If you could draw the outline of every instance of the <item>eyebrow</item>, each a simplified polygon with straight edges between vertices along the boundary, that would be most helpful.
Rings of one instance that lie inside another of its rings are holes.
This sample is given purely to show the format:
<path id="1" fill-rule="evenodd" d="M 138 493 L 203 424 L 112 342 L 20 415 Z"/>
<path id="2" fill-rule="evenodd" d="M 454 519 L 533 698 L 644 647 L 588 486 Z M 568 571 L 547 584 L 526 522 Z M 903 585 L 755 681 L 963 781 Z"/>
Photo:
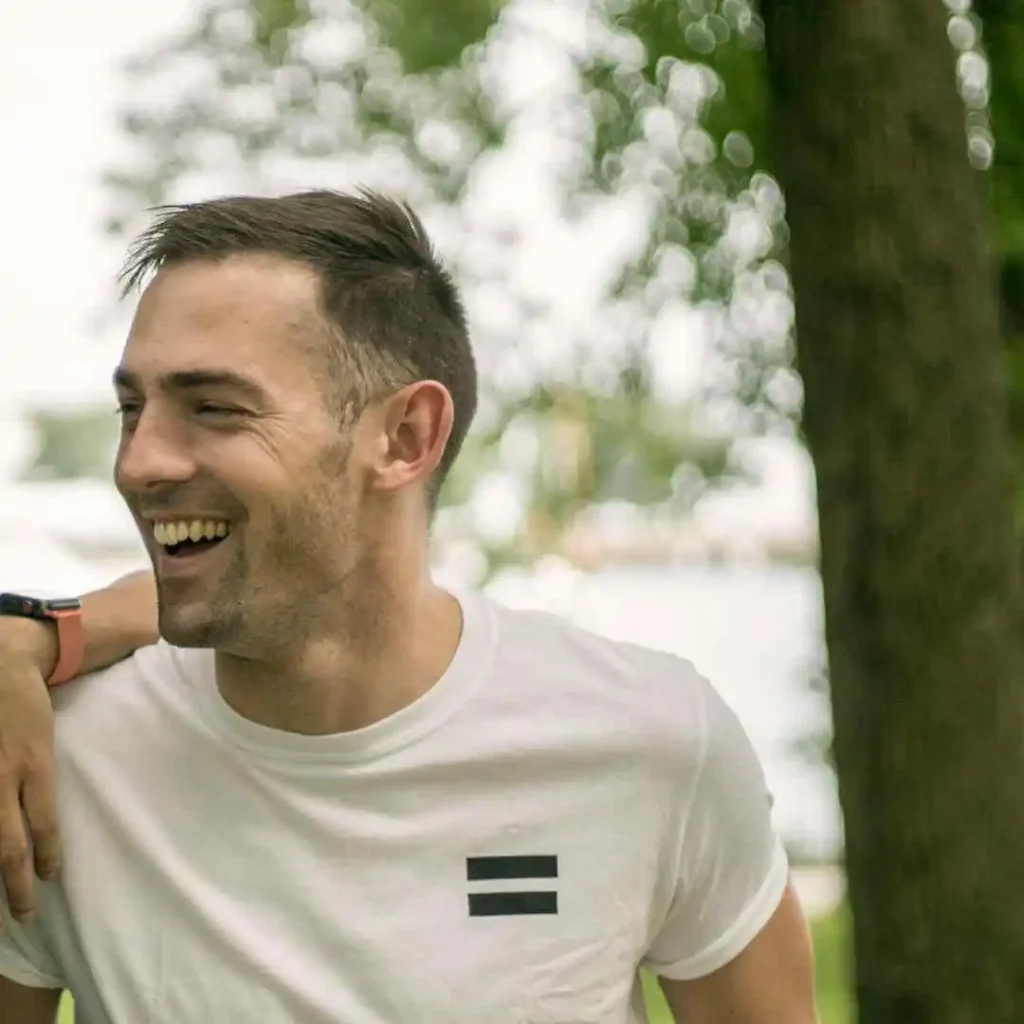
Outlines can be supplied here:
<path id="1" fill-rule="evenodd" d="M 267 393 L 257 381 L 247 375 L 226 369 L 196 369 L 175 371 L 164 375 L 158 379 L 158 385 L 161 390 L 169 392 L 189 391 L 206 388 L 219 388 L 231 390 L 259 403 L 266 403 L 268 399 Z M 140 392 L 144 390 L 140 378 L 127 368 L 118 366 L 113 375 L 113 383 L 115 388 Z"/>

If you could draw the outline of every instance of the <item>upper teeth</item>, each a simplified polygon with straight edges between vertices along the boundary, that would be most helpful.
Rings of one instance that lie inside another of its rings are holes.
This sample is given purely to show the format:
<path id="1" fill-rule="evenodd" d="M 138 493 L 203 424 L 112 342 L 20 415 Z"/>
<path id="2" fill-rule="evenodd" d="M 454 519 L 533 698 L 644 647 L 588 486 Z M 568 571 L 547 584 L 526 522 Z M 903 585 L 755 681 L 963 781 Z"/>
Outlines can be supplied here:
<path id="1" fill-rule="evenodd" d="M 194 520 L 192 521 L 164 522 L 157 522 L 153 524 L 153 535 L 156 542 L 161 545 L 173 545 L 187 540 L 196 541 L 203 539 L 211 540 L 225 537 L 228 532 L 227 522 L 207 521 Z"/>

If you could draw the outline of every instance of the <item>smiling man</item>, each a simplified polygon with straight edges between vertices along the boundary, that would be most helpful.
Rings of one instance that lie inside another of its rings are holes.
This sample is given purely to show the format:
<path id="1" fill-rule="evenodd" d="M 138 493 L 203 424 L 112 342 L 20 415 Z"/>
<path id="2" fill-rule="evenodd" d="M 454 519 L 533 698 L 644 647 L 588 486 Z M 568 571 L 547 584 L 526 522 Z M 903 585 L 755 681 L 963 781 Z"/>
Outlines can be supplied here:
<path id="1" fill-rule="evenodd" d="M 8 596 L 0 659 L 7 672 L 0 737 L 9 784 L 0 784 L 0 842 L 16 911 L 30 904 L 13 826 L 20 798 L 33 831 L 43 816 L 10 751 L 44 749 L 43 676 L 76 682 L 54 690 L 56 787 L 66 852 L 60 878 L 40 885 L 33 918 L 8 914 L 0 941 L 0 1018 L 7 1024 L 51 1024 L 61 990 L 70 989 L 87 1024 L 135 1024 L 139 1021 L 388 1024 L 636 1024 L 644 1019 L 637 970 L 656 972 L 679 1024 L 812 1024 L 815 1015 L 809 940 L 771 817 L 763 773 L 738 720 L 691 665 L 674 657 L 598 638 L 549 615 L 514 611 L 438 588 L 429 575 L 429 527 L 436 496 L 475 413 L 476 375 L 462 307 L 419 222 L 406 208 L 376 195 L 318 192 L 277 198 L 228 198 L 164 211 L 129 257 L 127 284 L 146 284 L 115 379 L 123 424 L 114 477 L 153 559 L 161 642 L 147 645 L 137 620 L 150 615 L 152 582 L 141 579 L 85 601 L 47 607 Z M 36 710 L 19 718 L 11 694 Z"/>

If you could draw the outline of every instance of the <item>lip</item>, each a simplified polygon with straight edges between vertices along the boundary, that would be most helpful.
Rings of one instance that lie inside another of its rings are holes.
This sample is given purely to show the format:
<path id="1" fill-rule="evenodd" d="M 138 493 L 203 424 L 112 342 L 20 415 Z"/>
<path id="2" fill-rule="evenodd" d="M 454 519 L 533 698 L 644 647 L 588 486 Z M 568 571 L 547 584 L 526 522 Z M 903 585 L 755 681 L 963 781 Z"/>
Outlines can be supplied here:
<path id="1" fill-rule="evenodd" d="M 154 547 L 154 568 L 156 576 L 161 579 L 190 576 L 200 573 L 207 569 L 219 555 L 220 550 L 231 538 L 227 537 L 211 547 L 192 553 L 170 556 L 159 544 Z"/>
<path id="2" fill-rule="evenodd" d="M 140 515 L 141 520 L 151 524 L 201 521 L 231 522 L 231 518 L 219 513 L 195 512 L 162 512 L 158 514 L 146 514 Z"/>

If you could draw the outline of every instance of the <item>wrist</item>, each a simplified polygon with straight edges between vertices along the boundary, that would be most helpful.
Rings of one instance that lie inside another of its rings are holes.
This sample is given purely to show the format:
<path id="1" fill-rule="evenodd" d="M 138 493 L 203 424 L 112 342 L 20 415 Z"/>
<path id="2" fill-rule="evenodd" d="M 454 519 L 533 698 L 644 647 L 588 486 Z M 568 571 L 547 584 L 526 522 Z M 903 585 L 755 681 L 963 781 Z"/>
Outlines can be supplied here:
<path id="1" fill-rule="evenodd" d="M 48 679 L 56 667 L 59 656 L 59 643 L 56 625 L 53 621 L 32 619 L 15 616 L 5 616 L 0 619 L 0 627 L 3 637 L 8 638 L 9 648 L 27 657 L 39 670 L 44 679 Z"/>

